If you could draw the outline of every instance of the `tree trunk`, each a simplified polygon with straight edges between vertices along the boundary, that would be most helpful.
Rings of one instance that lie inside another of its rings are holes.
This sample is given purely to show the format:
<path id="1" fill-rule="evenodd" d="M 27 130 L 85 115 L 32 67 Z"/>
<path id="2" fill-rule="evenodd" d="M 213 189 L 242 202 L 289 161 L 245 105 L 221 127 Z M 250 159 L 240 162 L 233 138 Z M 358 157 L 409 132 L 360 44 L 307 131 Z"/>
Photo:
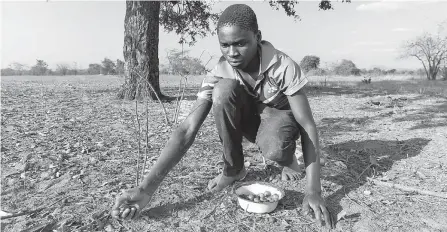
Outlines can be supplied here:
<path id="1" fill-rule="evenodd" d="M 437 67 L 434 67 L 430 65 L 429 68 L 428 76 L 428 80 L 436 80 L 437 71 Z"/>
<path id="2" fill-rule="evenodd" d="M 140 99 L 148 95 L 153 101 L 157 99 L 156 95 L 146 83 L 150 83 L 160 98 L 166 98 L 161 94 L 159 82 L 159 61 L 158 57 L 159 35 L 159 23 L 160 1 L 126 1 L 125 30 L 123 53 L 125 65 L 124 70 L 125 81 L 118 94 L 118 98 L 132 100 L 136 98 Z M 141 75 L 145 80 L 140 79 Z"/>

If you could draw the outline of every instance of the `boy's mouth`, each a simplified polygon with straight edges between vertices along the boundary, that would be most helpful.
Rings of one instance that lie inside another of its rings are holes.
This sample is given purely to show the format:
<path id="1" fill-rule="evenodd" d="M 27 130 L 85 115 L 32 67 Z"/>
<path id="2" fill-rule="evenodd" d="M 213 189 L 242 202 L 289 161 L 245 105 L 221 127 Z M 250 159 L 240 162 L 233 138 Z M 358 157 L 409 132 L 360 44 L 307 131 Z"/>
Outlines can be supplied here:
<path id="1" fill-rule="evenodd" d="M 233 65 L 238 65 L 242 63 L 242 60 L 228 60 L 229 63 Z"/>

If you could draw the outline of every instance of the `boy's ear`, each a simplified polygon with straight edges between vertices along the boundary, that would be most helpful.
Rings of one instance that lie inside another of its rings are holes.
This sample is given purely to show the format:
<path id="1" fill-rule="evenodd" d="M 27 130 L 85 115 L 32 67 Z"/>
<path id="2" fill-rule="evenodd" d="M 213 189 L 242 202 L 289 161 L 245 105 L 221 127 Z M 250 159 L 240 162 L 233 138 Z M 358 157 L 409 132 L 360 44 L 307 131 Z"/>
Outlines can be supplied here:
<path id="1" fill-rule="evenodd" d="M 262 34 L 260 30 L 258 30 L 256 34 L 256 38 L 258 43 L 261 43 L 262 39 Z"/>

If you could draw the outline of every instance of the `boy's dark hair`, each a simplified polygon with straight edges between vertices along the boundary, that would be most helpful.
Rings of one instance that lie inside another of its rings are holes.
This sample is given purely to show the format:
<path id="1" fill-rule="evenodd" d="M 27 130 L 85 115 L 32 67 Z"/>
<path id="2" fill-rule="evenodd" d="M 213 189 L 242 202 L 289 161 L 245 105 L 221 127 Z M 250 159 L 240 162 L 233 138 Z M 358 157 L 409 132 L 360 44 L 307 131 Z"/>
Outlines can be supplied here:
<path id="1" fill-rule="evenodd" d="M 222 14 L 219 18 L 217 25 L 217 30 L 225 26 L 238 26 L 242 29 L 252 31 L 256 33 L 258 30 L 257 18 L 255 13 L 248 5 L 242 4 L 233 4 L 228 7 L 224 10 Z"/>

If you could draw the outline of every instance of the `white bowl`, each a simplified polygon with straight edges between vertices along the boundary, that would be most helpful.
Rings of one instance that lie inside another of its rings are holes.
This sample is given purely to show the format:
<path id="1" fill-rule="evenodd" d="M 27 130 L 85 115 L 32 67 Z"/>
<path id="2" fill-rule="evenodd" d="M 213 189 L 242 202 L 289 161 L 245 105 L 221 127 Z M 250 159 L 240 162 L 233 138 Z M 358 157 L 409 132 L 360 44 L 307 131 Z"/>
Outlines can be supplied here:
<path id="1" fill-rule="evenodd" d="M 264 214 L 262 213 L 269 213 L 273 211 L 277 207 L 278 203 L 285 195 L 283 190 L 275 186 L 268 183 L 262 182 L 248 182 L 246 183 L 242 183 L 234 187 L 234 192 L 238 198 L 238 202 L 241 208 L 248 212 Z M 257 195 L 265 192 L 268 191 L 272 194 L 277 194 L 279 197 L 277 201 L 273 202 L 257 202 L 251 201 L 240 196 L 243 195 L 248 195 L 250 194 Z"/>

